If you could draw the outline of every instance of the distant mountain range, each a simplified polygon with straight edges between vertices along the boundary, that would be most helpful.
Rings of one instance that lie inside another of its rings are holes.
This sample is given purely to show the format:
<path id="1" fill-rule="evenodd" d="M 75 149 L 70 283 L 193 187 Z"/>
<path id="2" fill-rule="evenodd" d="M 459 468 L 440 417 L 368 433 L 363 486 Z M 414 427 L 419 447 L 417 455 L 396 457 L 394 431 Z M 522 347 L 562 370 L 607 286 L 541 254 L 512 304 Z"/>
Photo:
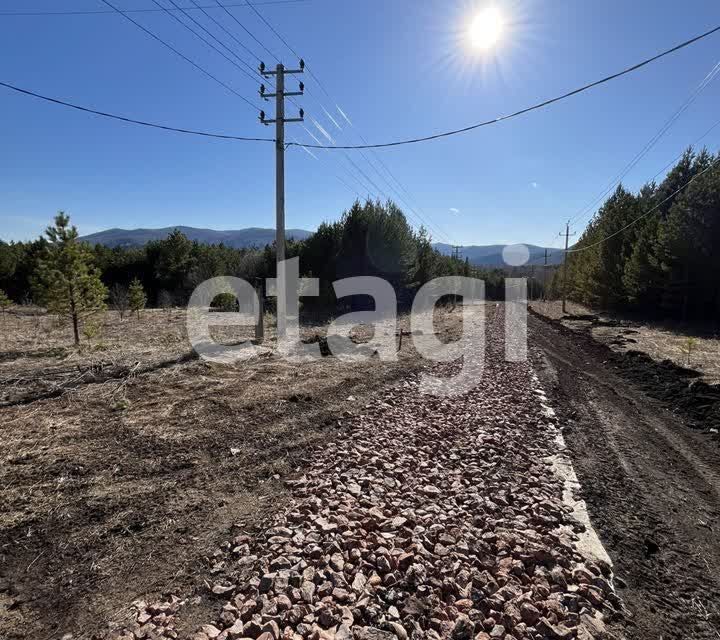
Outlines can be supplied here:
<path id="1" fill-rule="evenodd" d="M 87 235 L 80 239 L 91 244 L 101 244 L 112 248 L 119 247 L 139 247 L 151 241 L 164 239 L 175 229 L 180 231 L 191 240 L 206 244 L 222 244 L 235 248 L 263 247 L 274 242 L 275 238 L 275 229 L 269 228 L 249 228 L 237 230 L 228 230 L 222 231 L 182 226 L 175 226 L 157 229 L 136 229 L 128 230 L 115 228 Z M 286 237 L 302 240 L 310 236 L 312 232 L 300 229 L 286 229 Z"/>
<path id="2" fill-rule="evenodd" d="M 477 266 L 494 267 L 507 267 L 502 255 L 503 249 L 506 245 L 470 245 L 460 247 L 459 252 L 461 259 L 468 258 L 470 263 Z M 544 255 L 546 248 L 536 245 L 526 244 L 529 251 L 529 263 L 536 265 L 544 263 Z M 548 256 L 548 265 L 557 265 L 562 263 L 562 251 L 556 248 L 547 248 Z M 441 243 L 434 243 L 433 246 L 441 253 L 445 255 L 451 255 L 454 249 L 452 245 Z"/>
<path id="3" fill-rule="evenodd" d="M 222 231 L 182 226 L 154 229 L 138 229 L 128 230 L 115 228 L 87 235 L 80 239 L 93 244 L 100 244 L 110 247 L 139 247 L 151 241 L 164 239 L 176 228 L 191 240 L 206 244 L 223 244 L 230 247 L 237 248 L 263 247 L 274 242 L 276 230 L 269 228 L 252 228 Z M 460 255 L 463 260 L 466 256 L 473 265 L 489 267 L 506 267 L 502 254 L 505 245 L 460 246 Z M 534 245 L 526 245 L 530 252 L 530 260 L 535 264 L 542 264 L 545 248 Z M 299 229 L 288 229 L 285 235 L 301 241 L 312 235 L 311 231 Z M 562 263 L 562 254 L 557 248 L 548 249 L 548 264 L 555 265 Z M 444 255 L 452 255 L 453 246 L 442 243 L 434 243 L 434 247 Z"/>

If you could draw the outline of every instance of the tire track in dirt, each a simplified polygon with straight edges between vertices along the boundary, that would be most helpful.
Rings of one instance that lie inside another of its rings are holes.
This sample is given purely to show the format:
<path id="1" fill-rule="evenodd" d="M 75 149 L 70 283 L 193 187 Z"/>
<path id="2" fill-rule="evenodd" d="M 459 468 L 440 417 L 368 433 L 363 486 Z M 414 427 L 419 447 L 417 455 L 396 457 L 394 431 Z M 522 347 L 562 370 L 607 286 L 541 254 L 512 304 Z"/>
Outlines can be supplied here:
<path id="1" fill-rule="evenodd" d="M 537 367 L 566 427 L 566 437 L 593 522 L 614 561 L 620 593 L 632 615 L 628 629 L 629 638 L 672 638 L 715 639 L 719 638 L 720 614 L 716 603 L 720 601 L 720 553 L 715 532 L 720 525 L 720 460 L 716 440 L 692 428 L 682 419 L 682 407 L 673 412 L 666 404 L 648 397 L 592 349 L 584 349 L 584 342 L 540 319 L 530 317 L 530 341 L 541 347 L 548 359 Z"/>

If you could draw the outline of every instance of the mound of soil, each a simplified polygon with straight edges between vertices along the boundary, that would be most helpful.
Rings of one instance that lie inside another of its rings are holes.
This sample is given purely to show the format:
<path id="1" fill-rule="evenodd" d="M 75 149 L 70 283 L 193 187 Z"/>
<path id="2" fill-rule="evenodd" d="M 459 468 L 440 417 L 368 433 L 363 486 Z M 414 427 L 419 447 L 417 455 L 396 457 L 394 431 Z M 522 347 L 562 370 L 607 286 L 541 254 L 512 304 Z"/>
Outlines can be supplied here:
<path id="1" fill-rule="evenodd" d="M 689 419 L 693 427 L 707 429 L 720 429 L 720 385 L 712 385 L 699 380 L 701 373 L 678 365 L 669 360 L 655 361 L 646 353 L 635 350 L 620 352 L 616 351 L 594 339 L 588 329 L 570 329 L 560 321 L 551 319 L 531 310 L 535 317 L 553 326 L 563 334 L 572 336 L 583 343 L 583 347 L 599 357 L 624 377 L 637 385 L 649 396 L 667 403 L 672 409 L 681 410 Z"/>

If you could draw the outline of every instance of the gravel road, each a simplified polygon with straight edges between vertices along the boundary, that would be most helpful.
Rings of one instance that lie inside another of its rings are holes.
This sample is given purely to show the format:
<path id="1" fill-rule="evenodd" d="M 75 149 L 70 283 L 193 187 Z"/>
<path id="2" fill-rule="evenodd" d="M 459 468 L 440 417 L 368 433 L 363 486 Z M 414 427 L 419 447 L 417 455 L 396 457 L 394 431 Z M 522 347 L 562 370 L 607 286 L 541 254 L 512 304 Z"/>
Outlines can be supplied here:
<path id="1" fill-rule="evenodd" d="M 191 637 L 197 640 L 265 640 L 391 640 L 452 638 L 456 640 L 606 638 L 624 614 L 613 589 L 611 566 L 585 553 L 578 543 L 588 533 L 562 495 L 567 488 L 557 471 L 558 429 L 543 401 L 530 363 L 505 363 L 502 308 L 489 314 L 485 373 L 474 390 L 457 398 L 443 399 L 419 394 L 417 377 L 410 376 L 346 418 L 336 440 L 315 455 L 301 475 L 288 479 L 293 499 L 259 536 L 238 535 L 216 552 L 207 594 L 217 599 L 217 616 L 198 628 L 180 631 L 184 605 L 179 598 L 152 604 L 138 602 L 135 625 L 111 634 L 115 638 Z M 452 365 L 440 365 L 435 372 L 452 373 Z"/>

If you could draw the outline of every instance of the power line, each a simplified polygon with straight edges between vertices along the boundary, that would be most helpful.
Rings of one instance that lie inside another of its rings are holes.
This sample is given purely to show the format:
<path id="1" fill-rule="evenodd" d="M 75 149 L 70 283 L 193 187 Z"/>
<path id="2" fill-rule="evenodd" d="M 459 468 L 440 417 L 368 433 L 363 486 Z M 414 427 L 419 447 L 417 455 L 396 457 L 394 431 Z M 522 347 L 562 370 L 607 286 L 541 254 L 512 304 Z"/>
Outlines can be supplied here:
<path id="1" fill-rule="evenodd" d="M 661 169 L 653 176 L 652 176 L 648 182 L 652 182 L 659 176 L 672 166 L 676 164 L 684 155 L 685 151 L 683 151 Z M 694 147 L 720 125 L 720 120 L 718 120 L 713 124 L 700 136 L 689 144 L 690 147 Z M 536 260 L 531 260 L 526 264 L 530 264 Z M 557 249 L 557 252 L 562 252 L 562 249 Z"/>
<path id="2" fill-rule="evenodd" d="M 243 25 L 236 16 L 217 0 L 215 0 L 218 6 L 224 9 L 225 13 L 227 13 L 254 41 L 273 59 L 279 62 L 279 58 L 268 49 L 256 36 Z M 248 2 L 248 6 L 249 6 L 255 10 L 253 5 Z"/>
<path id="3" fill-rule="evenodd" d="M 65 16 L 86 15 L 111 14 L 115 12 L 111 10 L 68 10 L 66 11 L 0 11 L 0 17 L 13 16 L 25 17 L 36 16 Z M 271 5 L 294 4 L 308 2 L 311 0 L 262 0 L 254 3 L 258 5 Z M 159 12 L 161 9 L 142 8 L 144 9 L 123 9 L 128 13 L 148 13 Z M 250 6 L 248 2 L 242 3 L 230 3 L 219 6 L 224 7 L 245 7 Z M 187 9 L 217 9 L 217 5 L 203 5 L 205 6 L 189 7 Z M 170 9 L 175 12 L 178 9 Z"/>
<path id="4" fill-rule="evenodd" d="M 511 119 L 556 103 L 633 72 L 660 59 L 695 43 L 719 31 L 720 25 L 656 55 L 621 71 L 592 82 L 561 95 L 530 106 L 509 114 L 468 126 L 436 134 L 420 137 L 384 143 L 344 146 L 325 146 L 330 149 L 359 149 L 392 147 L 423 142 L 456 135 Z M 306 145 L 313 149 L 313 145 Z"/>
<path id="5" fill-rule="evenodd" d="M 190 0 L 196 8 L 199 9 L 214 23 L 241 47 L 246 51 L 252 56 L 259 60 L 255 54 L 231 32 L 227 29 L 218 21 L 201 6 L 194 0 Z"/>
<path id="6" fill-rule="evenodd" d="M 179 128 L 136 119 L 97 110 L 47 96 L 0 81 L 0 85 L 22 94 L 30 96 L 52 103 L 95 115 L 116 120 L 138 125 L 174 132 L 206 137 L 230 140 L 245 141 L 274 142 L 274 139 L 266 138 L 244 137 L 240 136 Z"/>
<path id="7" fill-rule="evenodd" d="M 255 7 L 253 3 L 248 0 L 248 4 L 253 11 L 261 20 L 281 41 L 291 52 L 296 58 L 300 59 L 301 57 L 268 21 L 264 17 Z"/>
<path id="8" fill-rule="evenodd" d="M 229 51 L 233 55 L 253 73 L 248 72 L 240 66 L 219 49 L 182 20 L 175 14 L 170 12 L 169 9 L 160 4 L 157 0 L 151 0 L 160 8 L 182 26 L 212 49 L 224 58 L 254 82 L 257 79 L 253 68 L 193 17 L 187 13 L 185 9 L 180 9 L 174 0 L 169 0 L 173 6 L 177 8 L 196 25 L 206 33 L 219 44 Z"/>
<path id="9" fill-rule="evenodd" d="M 571 225 L 588 212 L 592 213 L 595 206 L 607 196 L 655 145 L 660 139 L 689 107 L 717 75 L 720 70 L 720 61 L 712 68 L 685 101 L 670 117 L 660 129 L 611 182 L 605 190 L 584 207 L 568 221 Z M 682 152 L 676 159 L 672 161 L 657 173 L 651 180 L 653 180 L 670 166 L 676 162 L 682 157 Z M 693 146 L 712 131 L 720 122 L 718 121 L 692 144 Z M 557 238 L 554 234 L 553 238 L 556 242 Z"/>
<path id="10" fill-rule="evenodd" d="M 683 185 L 667 197 L 643 214 L 637 217 L 617 231 L 610 234 L 604 238 L 598 241 L 588 245 L 574 249 L 568 249 L 565 253 L 574 253 L 584 251 L 599 245 L 618 235 L 634 225 L 641 220 L 645 218 L 655 211 L 686 188 L 697 179 L 715 167 L 716 163 L 720 162 L 720 156 L 707 167 L 698 173 Z"/>
<path id="11" fill-rule="evenodd" d="M 714 79 L 720 71 L 720 62 L 717 62 L 685 101 L 670 117 L 661 128 L 621 171 L 611 182 L 604 191 L 587 205 L 580 210 L 570 221 L 571 224 L 587 213 L 592 211 L 597 204 L 610 193 L 655 145 L 680 117 L 692 104 L 702 92 Z"/>
<path id="12" fill-rule="evenodd" d="M 301 57 L 286 40 L 273 26 L 256 8 L 256 5 L 260 5 L 263 3 L 257 2 L 246 1 L 248 5 L 261 20 L 291 52 L 297 58 Z M 306 63 L 306 70 L 309 74 L 332 102 L 334 101 L 317 76 L 313 73 L 311 68 Z"/>
<path id="13" fill-rule="evenodd" d="M 100 0 L 105 4 L 124 17 L 148 35 L 162 44 L 205 75 L 241 99 L 253 109 L 257 111 L 257 107 L 249 100 L 241 94 L 205 69 L 186 56 L 177 49 L 165 41 L 153 32 L 115 6 L 107 0 Z"/>
<path id="14" fill-rule="evenodd" d="M 247 33 L 268 53 L 277 60 L 277 57 L 250 31 L 230 12 L 225 8 L 225 12 Z M 375 184 L 350 157 L 345 154 L 347 159 L 357 170 L 375 189 L 379 191 L 378 187 Z M 355 180 L 360 184 L 362 189 L 367 189 L 366 185 L 355 175 L 345 167 L 342 165 L 340 165 L 343 170 L 346 171 L 351 178 Z M 315 159 L 318 160 L 318 159 L 310 150 L 306 148 L 293 137 L 292 140 L 298 144 L 305 151 Z M 336 175 L 339 181 L 349 188 L 355 193 L 359 196 L 356 191 L 347 185 L 340 177 Z M 291 96 L 290 99 L 295 105 L 299 107 L 297 103 Z M 251 52 L 250 53 L 259 61 L 261 60 Z M 269 25 L 269 23 L 263 19 L 264 22 Z M 195 0 L 190 0 L 194 3 L 195 3 Z M 316 139 L 319 145 L 320 141 Z M 218 1 L 218 5 L 222 6 Z M 171 2 L 174 0 L 170 0 Z"/>
<path id="15" fill-rule="evenodd" d="M 266 47 L 262 41 L 261 41 L 239 21 L 232 13 L 225 9 L 225 11 L 236 23 L 258 43 L 264 50 L 277 60 L 278 58 Z M 345 154 L 347 159 L 357 170 L 375 189 L 379 191 L 377 186 L 374 183 L 350 157 Z M 361 188 L 365 189 L 367 187 L 359 179 L 344 167 L 340 165 L 347 173 L 361 185 Z M 317 160 L 318 159 L 310 150 L 306 148 L 294 138 L 290 138 L 300 146 L 310 155 Z M 357 194 L 354 189 L 350 188 L 340 177 L 336 175 L 339 181 L 341 182 L 352 191 Z M 293 97 L 288 98 L 299 108 L 299 106 Z M 261 60 L 251 52 L 250 53 L 259 61 Z M 269 23 L 263 18 L 264 22 L 269 25 Z M 190 0 L 194 3 L 195 3 L 195 0 Z M 219 3 L 218 1 L 218 5 L 223 6 Z M 318 143 L 320 141 L 316 139 Z M 260 14 L 255 10 L 256 13 Z M 174 0 L 170 0 L 171 2 Z"/>
<path id="16" fill-rule="evenodd" d="M 717 162 L 720 162 L 720 157 L 719 157 L 702 171 L 697 174 L 687 182 L 659 203 L 643 214 L 639 216 L 617 231 L 611 234 L 599 241 L 576 249 L 569 249 L 565 251 L 558 249 L 555 253 L 571 253 L 583 251 L 603 243 L 608 240 L 618 235 L 638 222 L 648 216 L 691 184 L 695 180 L 708 171 L 712 169 Z M 651 182 L 658 176 L 682 157 L 683 152 L 659 171 L 651 178 Z M 720 125 L 720 120 L 717 120 L 703 135 L 690 145 L 693 146 L 712 131 Z M 535 260 L 526 263 L 531 264 Z"/>
<path id="17" fill-rule="evenodd" d="M 438 227 L 424 218 L 397 190 L 393 185 L 369 159 L 362 150 L 359 151 L 365 160 L 406 206 L 411 214 L 415 216 L 423 226 L 432 229 L 449 242 L 452 243 L 449 237 Z M 253 3 L 248 0 L 250 6 L 254 12 L 261 20 L 295 57 L 300 58 L 301 56 L 279 32 L 255 7 Z M 330 101 L 343 116 L 352 129 L 356 128 L 341 109 L 320 80 L 312 71 L 310 67 L 306 62 L 305 69 L 322 90 Z M 401 190 L 414 200 L 408 191 L 384 163 L 376 152 L 371 150 L 374 156 L 385 170 L 392 180 L 399 186 Z M 322 109 L 338 130 L 343 130 L 318 98 L 311 94 L 313 98 Z M 362 142 L 368 144 L 360 133 L 356 132 Z M 354 164 L 347 154 L 343 152 L 347 159 Z M 355 165 L 358 170 L 365 175 L 360 168 Z M 387 195 L 380 191 L 387 199 Z M 296 146 L 301 144 L 295 141 Z M 319 140 L 318 145 L 322 146 Z M 369 178 L 364 176 L 374 184 Z M 303 147 L 305 151 L 309 150 Z"/>

